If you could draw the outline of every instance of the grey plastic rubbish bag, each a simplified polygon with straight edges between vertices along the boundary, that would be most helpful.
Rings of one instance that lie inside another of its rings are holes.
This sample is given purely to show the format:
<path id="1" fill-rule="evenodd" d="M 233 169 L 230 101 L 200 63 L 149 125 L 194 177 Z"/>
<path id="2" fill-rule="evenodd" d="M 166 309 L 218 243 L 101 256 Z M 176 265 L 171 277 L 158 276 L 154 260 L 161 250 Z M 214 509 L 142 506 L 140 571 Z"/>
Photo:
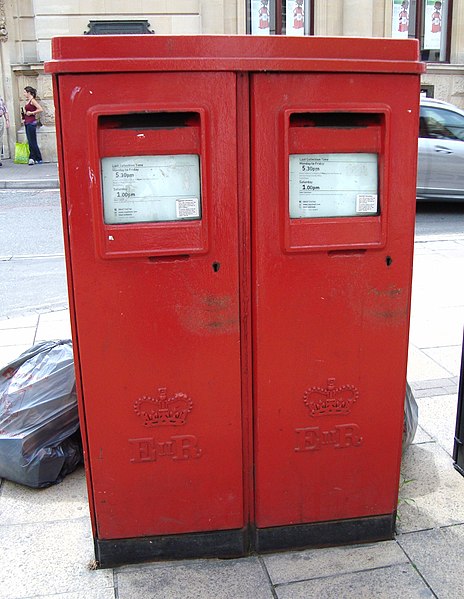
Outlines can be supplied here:
<path id="1" fill-rule="evenodd" d="M 404 409 L 403 441 L 403 450 L 413 442 L 416 432 L 418 424 L 418 406 L 416 402 L 410 385 L 407 382 L 406 391 Z"/>
<path id="2" fill-rule="evenodd" d="M 60 482 L 65 475 L 73 471 L 82 460 L 82 448 L 80 438 L 71 340 L 42 342 L 29 349 L 8 365 L 0 369 L 0 477 L 32 487 L 44 487 Z"/>

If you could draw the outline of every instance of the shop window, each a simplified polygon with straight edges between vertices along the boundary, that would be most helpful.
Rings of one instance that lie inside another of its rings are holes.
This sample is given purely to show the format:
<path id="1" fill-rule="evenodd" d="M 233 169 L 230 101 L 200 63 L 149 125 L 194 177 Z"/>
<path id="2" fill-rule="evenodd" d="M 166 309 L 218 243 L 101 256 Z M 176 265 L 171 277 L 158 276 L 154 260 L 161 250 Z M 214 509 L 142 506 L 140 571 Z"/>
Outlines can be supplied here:
<path id="1" fill-rule="evenodd" d="M 452 7 L 452 0 L 393 0 L 392 23 L 392 36 L 396 38 L 416 38 L 420 40 L 421 60 L 429 62 L 449 62 L 449 53 L 451 29 Z"/>
<path id="2" fill-rule="evenodd" d="M 314 7 L 314 0 L 247 0 L 247 33 L 254 35 L 290 35 L 294 36 L 313 35 L 314 33 L 313 21 Z"/>

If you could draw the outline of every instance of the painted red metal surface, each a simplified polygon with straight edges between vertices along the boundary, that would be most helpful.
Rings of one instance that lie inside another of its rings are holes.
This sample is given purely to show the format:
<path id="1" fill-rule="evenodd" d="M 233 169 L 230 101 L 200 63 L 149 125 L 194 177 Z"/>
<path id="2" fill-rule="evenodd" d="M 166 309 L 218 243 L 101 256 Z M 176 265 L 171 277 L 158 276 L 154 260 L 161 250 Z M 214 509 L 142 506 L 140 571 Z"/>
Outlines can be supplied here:
<path id="1" fill-rule="evenodd" d="M 80 366 L 83 405 L 95 518 L 99 538 L 116 538 L 243 527 L 243 479 L 239 290 L 236 136 L 236 84 L 232 73 L 193 75 L 148 74 L 65 77 L 60 83 L 62 143 L 66 159 L 62 170 L 66 184 L 65 207 L 70 240 L 69 247 L 78 362 Z M 100 159 L 109 156 L 200 153 L 202 160 L 203 220 L 189 223 L 163 223 L 111 226 L 103 224 Z M 194 126 L 152 131 L 141 128 L 102 128 L 98 116 L 115 116 L 115 124 L 122 107 L 115 100 L 115 89 L 125 106 L 134 106 L 143 90 L 156 89 L 141 107 L 144 112 L 175 109 L 202 115 Z M 91 145 L 83 152 L 82 136 L 76 130 L 76 123 L 82 123 Z M 198 222 L 204 225 L 208 232 L 198 238 Z M 108 246 L 111 236 L 118 247 L 115 254 Z"/>
<path id="2" fill-rule="evenodd" d="M 116 36 L 54 39 L 53 58 L 45 67 L 54 77 L 67 267 L 80 406 L 94 536 L 102 540 L 239 529 L 251 524 L 260 528 L 389 514 L 395 510 L 399 470 L 407 346 L 413 237 L 416 143 L 420 65 L 415 41 L 387 40 L 253 38 L 249 36 Z M 200 155 L 201 220 L 108 225 L 103 214 L 102 159 L 116 156 Z M 289 154 L 366 153 L 378 154 L 380 211 L 364 217 L 291 219 L 288 207 Z M 312 115 L 361 115 L 361 124 L 318 126 L 310 125 Z M 168 115 L 182 115 L 183 123 L 172 126 Z M 124 118 L 136 115 L 138 125 Z"/>
<path id="3" fill-rule="evenodd" d="M 262 37 L 217 35 L 213 36 L 157 36 L 98 36 L 54 38 L 52 42 L 53 60 L 47 63 L 47 72 L 64 73 L 76 72 L 193 71 L 241 71 L 248 72 L 256 70 L 275 71 L 298 71 L 351 72 L 421 73 L 424 66 L 417 61 L 418 45 L 417 40 L 397 40 L 377 38 L 321 38 L 310 36 L 302 38 L 279 36 Z"/>
<path id="4" fill-rule="evenodd" d="M 414 203 L 416 147 L 418 82 L 412 79 L 399 82 L 395 75 L 256 74 L 252 86 L 252 166 L 253 196 L 254 370 L 256 498 L 256 526 L 263 527 L 332 520 L 392 513 L 396 509 L 405 389 L 415 207 Z M 333 152 L 375 152 L 378 156 L 380 209 L 378 215 L 323 218 L 290 219 L 288 212 L 289 154 L 329 154 Z M 304 126 L 292 126 L 293 114 L 298 115 Z M 400 84 L 403 94 L 391 94 L 391 90 Z"/>

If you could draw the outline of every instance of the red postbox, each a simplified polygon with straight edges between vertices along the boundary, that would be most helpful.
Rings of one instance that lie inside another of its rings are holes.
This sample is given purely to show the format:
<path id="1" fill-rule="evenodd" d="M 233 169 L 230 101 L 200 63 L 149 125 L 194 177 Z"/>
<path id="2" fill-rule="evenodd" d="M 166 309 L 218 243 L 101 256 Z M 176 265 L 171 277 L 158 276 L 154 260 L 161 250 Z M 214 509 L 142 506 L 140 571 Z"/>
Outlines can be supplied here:
<path id="1" fill-rule="evenodd" d="M 53 60 L 46 65 L 54 80 L 68 281 L 89 495 L 97 559 L 104 566 L 159 557 L 244 555 L 251 549 L 266 550 L 392 538 L 401 454 L 415 208 L 415 181 L 420 65 L 416 41 L 370 39 L 130 36 L 53 39 Z"/>

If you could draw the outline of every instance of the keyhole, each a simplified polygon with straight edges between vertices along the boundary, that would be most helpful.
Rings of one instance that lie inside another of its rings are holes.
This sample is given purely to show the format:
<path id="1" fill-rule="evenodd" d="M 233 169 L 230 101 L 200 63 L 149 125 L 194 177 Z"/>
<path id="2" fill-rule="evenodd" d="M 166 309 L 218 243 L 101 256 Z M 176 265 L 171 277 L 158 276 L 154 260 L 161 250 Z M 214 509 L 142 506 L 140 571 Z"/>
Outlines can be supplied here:
<path id="1" fill-rule="evenodd" d="M 389 256 L 387 256 L 386 259 L 386 264 L 388 268 L 392 263 L 392 258 Z"/>
<path id="2" fill-rule="evenodd" d="M 213 271 L 217 273 L 219 271 L 220 267 L 220 263 L 218 262 L 213 262 L 212 266 L 213 270 Z"/>

